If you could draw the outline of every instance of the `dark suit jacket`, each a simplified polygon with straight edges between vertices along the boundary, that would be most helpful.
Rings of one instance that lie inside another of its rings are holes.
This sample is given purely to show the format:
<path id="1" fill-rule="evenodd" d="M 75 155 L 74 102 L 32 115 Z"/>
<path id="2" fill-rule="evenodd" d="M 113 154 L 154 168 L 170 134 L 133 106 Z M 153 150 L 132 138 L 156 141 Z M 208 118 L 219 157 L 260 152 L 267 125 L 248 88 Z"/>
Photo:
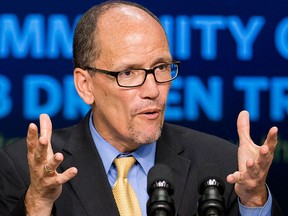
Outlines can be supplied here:
<path id="1" fill-rule="evenodd" d="M 88 114 L 84 120 L 77 125 L 64 129 L 56 130 L 53 132 L 52 141 L 54 152 L 63 152 L 65 159 L 57 171 L 62 172 L 72 166 L 77 167 L 78 173 L 76 177 L 67 183 L 63 185 L 63 190 L 61 195 L 55 203 L 54 208 L 57 215 L 64 216 L 83 216 L 87 215 L 102 216 L 118 216 L 118 211 L 113 196 L 111 188 L 108 181 L 99 155 L 94 144 L 89 130 L 88 121 Z M 161 137 L 157 142 L 156 159 L 156 163 L 160 163 L 165 164 L 172 168 L 175 182 L 175 192 L 173 196 L 177 215 L 182 216 L 193 216 L 197 209 L 197 203 L 199 196 L 197 191 L 198 173 L 201 166 L 206 163 L 211 162 L 216 163 L 221 170 L 224 182 L 227 175 L 237 170 L 237 147 L 230 143 L 219 138 L 189 129 L 165 123 L 163 129 Z M 27 150 L 25 140 L 24 139 L 8 146 L 0 152 L 0 215 L 25 215 L 24 198 L 25 192 L 29 185 L 29 173 L 27 161 Z M 237 198 L 232 185 L 226 184 L 224 196 L 227 209 L 227 215 L 238 215 L 238 207 Z M 273 215 L 280 215 L 277 204 L 273 201 Z"/>

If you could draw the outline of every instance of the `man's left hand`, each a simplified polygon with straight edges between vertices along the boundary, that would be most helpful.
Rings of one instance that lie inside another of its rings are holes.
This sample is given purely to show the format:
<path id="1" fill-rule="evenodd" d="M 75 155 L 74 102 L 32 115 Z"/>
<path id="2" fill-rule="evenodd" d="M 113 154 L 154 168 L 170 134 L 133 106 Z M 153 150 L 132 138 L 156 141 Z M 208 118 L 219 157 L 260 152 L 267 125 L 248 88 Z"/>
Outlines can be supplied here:
<path id="1" fill-rule="evenodd" d="M 227 182 L 235 185 L 235 191 L 239 197 L 242 204 L 247 207 L 258 207 L 262 206 L 266 203 L 268 194 L 265 183 L 268 172 L 274 156 L 274 152 L 276 147 L 277 141 L 277 134 L 278 130 L 277 127 L 272 127 L 269 131 L 266 139 L 263 145 L 261 146 L 256 145 L 252 140 L 250 136 L 250 132 L 249 113 L 246 111 L 241 111 L 238 117 L 237 124 L 237 129 L 239 137 L 238 162 L 238 167 L 239 171 L 234 172 L 234 173 L 227 176 Z"/>

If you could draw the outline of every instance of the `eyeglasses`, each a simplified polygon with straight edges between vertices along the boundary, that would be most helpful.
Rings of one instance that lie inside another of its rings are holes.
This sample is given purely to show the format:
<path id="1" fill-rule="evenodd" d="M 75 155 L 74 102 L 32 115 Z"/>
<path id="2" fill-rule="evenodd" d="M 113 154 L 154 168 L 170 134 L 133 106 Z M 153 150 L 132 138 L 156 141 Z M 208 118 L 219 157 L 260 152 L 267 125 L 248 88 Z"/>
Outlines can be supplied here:
<path id="1" fill-rule="evenodd" d="M 115 71 L 110 71 L 89 67 L 85 67 L 84 70 L 89 70 L 94 72 L 98 72 L 102 73 L 115 77 L 118 85 L 121 87 L 135 87 L 143 85 L 145 81 L 148 74 L 153 74 L 154 78 L 157 83 L 165 83 L 170 82 L 176 78 L 178 74 L 180 63 L 179 61 L 173 61 L 172 63 L 166 64 L 161 64 L 154 67 L 150 69 L 136 68 L 117 72 Z"/>

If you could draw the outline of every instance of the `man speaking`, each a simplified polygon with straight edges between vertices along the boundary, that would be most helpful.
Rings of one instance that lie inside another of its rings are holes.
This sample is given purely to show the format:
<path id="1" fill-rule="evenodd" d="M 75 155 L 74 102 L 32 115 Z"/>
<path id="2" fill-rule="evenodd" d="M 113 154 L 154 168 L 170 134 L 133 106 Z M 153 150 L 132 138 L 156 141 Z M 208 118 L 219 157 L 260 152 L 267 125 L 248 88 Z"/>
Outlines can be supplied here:
<path id="1" fill-rule="evenodd" d="M 175 188 L 172 196 L 175 208 L 175 215 L 187 216 L 194 215 L 197 211 L 197 203 L 200 196 L 197 191 L 198 175 L 203 164 L 212 163 L 221 169 L 219 174 L 225 181 L 224 203 L 227 215 L 280 215 L 280 211 L 265 182 L 277 142 L 277 127 L 272 127 L 268 133 L 267 138 L 262 146 L 255 145 L 250 137 L 249 116 L 245 110 L 239 114 L 237 125 L 240 142 L 239 147 L 213 136 L 164 122 L 164 113 L 168 93 L 172 80 L 176 78 L 179 72 L 180 62 L 171 57 L 166 34 L 157 17 L 145 8 L 135 3 L 122 1 L 109 1 L 93 7 L 82 16 L 76 28 L 73 43 L 74 67 L 74 81 L 77 92 L 84 101 L 91 106 L 91 110 L 80 123 L 71 127 L 52 131 L 52 124 L 48 115 L 41 114 L 39 129 L 33 122 L 29 126 L 26 138 L 8 146 L 0 152 L 0 215 L 15 215 L 44 216 L 48 215 L 73 216 L 95 215 L 99 216 L 130 215 L 146 215 L 146 204 L 149 198 L 147 191 L 147 181 L 148 171 L 156 164 L 163 164 L 171 168 Z"/>

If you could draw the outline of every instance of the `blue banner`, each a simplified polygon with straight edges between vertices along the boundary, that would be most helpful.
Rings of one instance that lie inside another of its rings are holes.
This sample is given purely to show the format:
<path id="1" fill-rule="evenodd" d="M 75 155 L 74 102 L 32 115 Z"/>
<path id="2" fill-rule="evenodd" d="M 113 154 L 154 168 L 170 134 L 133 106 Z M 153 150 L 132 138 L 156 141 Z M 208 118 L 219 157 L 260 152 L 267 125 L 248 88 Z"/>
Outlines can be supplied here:
<path id="1" fill-rule="evenodd" d="M 287 216 L 288 214 L 286 193 L 288 195 L 288 140 L 287 125 L 288 103 L 288 2 L 283 0 L 242 1 L 232 0 L 226 1 L 166 0 L 164 1 L 136 1 L 149 9 L 159 17 L 168 35 L 170 48 L 174 59 L 181 61 L 180 77 L 173 82 L 167 104 L 166 119 L 168 121 L 213 134 L 237 143 L 236 119 L 239 112 L 244 109 L 250 111 L 251 125 L 251 135 L 256 144 L 262 144 L 270 127 L 276 125 L 279 129 L 279 142 L 268 178 L 268 184 Z M 72 44 L 74 28 L 80 16 L 89 8 L 100 1 L 63 0 L 59 1 L 12 0 L 0 2 L 0 146 L 12 142 L 15 138 L 25 136 L 29 122 L 38 122 L 39 113 L 47 113 L 51 116 L 54 128 L 64 127 L 78 122 L 86 113 L 89 107 L 83 103 L 74 89 L 72 55 Z"/>

